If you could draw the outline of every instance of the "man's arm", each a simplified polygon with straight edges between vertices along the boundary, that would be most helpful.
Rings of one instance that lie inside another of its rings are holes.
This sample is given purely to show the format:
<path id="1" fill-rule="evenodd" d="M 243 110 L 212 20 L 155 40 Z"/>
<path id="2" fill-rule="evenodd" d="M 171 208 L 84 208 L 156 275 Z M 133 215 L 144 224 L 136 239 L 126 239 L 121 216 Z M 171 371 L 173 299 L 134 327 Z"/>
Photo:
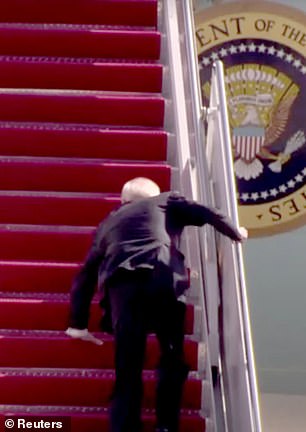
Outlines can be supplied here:
<path id="1" fill-rule="evenodd" d="M 206 207 L 207 215 L 207 223 L 213 226 L 216 230 L 235 241 L 241 241 L 247 238 L 248 234 L 246 229 L 243 227 L 236 227 L 233 223 L 230 218 L 225 215 L 219 210 Z"/>
<path id="2" fill-rule="evenodd" d="M 90 341 L 98 345 L 102 345 L 103 342 L 88 332 L 88 324 L 90 312 L 90 307 L 92 299 L 93 298 L 98 277 L 98 271 L 101 260 L 101 254 L 93 247 L 90 251 L 80 271 L 74 280 L 72 286 L 70 298 L 70 311 L 69 326 L 66 331 L 67 336 L 74 338 Z"/>
<path id="3" fill-rule="evenodd" d="M 101 260 L 101 257 L 99 253 L 96 249 L 91 249 L 81 269 L 75 278 L 73 282 L 70 294 L 70 309 L 69 326 L 75 329 L 87 329 L 88 325 L 91 301 L 94 295 L 98 277 L 98 271 Z"/>
<path id="4" fill-rule="evenodd" d="M 216 230 L 235 241 L 241 241 L 247 237 L 247 232 L 245 229 L 237 228 L 230 219 L 230 218 L 217 209 L 205 206 L 196 202 L 187 200 L 182 196 L 175 196 L 170 196 L 169 202 L 170 208 L 172 207 L 174 217 L 178 218 L 180 223 L 184 226 L 190 225 L 197 226 L 202 226 L 207 223 L 213 226 Z"/>

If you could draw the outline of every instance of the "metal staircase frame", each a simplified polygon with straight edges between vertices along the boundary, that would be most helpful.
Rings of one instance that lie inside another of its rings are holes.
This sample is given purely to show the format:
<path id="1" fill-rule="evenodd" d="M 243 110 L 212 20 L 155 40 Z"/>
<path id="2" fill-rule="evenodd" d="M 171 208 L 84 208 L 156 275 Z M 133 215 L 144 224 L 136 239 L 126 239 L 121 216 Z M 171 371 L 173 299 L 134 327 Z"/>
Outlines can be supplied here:
<path id="1" fill-rule="evenodd" d="M 253 349 L 243 262 L 242 247 L 221 236 L 216 236 L 211 226 L 197 230 L 193 229 L 187 230 L 184 244 L 186 253 L 191 269 L 191 288 L 188 294 L 188 300 L 196 304 L 197 315 L 195 334 L 200 343 L 199 358 L 199 373 L 203 375 L 202 412 L 206 419 L 206 432 L 261 432 L 260 414 Z M 216 61 L 212 71 L 212 88 L 210 106 L 205 109 L 202 105 L 197 59 L 195 47 L 192 5 L 191 0 L 166 0 L 160 2 L 159 26 L 163 35 L 162 48 L 162 61 L 165 66 L 163 95 L 167 98 L 165 128 L 169 133 L 168 161 L 174 166 L 173 172 L 172 187 L 180 190 L 189 197 L 209 205 L 217 206 L 231 216 L 235 223 L 239 225 L 236 198 L 236 193 L 232 163 L 230 131 L 227 114 L 225 89 L 222 62 Z"/>

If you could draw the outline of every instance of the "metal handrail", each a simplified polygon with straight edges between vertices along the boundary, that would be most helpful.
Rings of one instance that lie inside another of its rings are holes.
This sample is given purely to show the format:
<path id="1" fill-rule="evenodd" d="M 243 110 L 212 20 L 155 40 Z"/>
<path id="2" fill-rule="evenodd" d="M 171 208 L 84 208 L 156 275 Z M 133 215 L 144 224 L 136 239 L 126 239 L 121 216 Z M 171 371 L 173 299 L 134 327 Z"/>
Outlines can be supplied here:
<path id="1" fill-rule="evenodd" d="M 175 126 L 169 119 L 177 141 L 177 160 L 181 176 L 184 172 L 182 188 L 184 192 L 191 192 L 192 197 L 208 204 L 215 204 L 209 177 L 207 150 L 204 145 L 205 141 L 204 110 L 202 106 L 202 99 L 198 69 L 198 64 L 195 46 L 195 35 L 191 0 L 168 0 L 162 4 L 167 16 L 167 42 L 169 46 L 169 66 L 173 73 L 171 80 L 171 97 Z M 239 365 L 244 376 L 243 394 L 247 392 L 247 399 L 250 403 L 246 409 L 246 422 L 248 426 L 244 432 L 261 432 L 259 408 L 257 390 L 254 360 L 252 348 L 249 318 L 241 246 L 232 246 L 233 256 L 232 255 L 234 276 L 233 283 L 236 298 L 235 311 L 239 315 L 241 339 L 240 356 L 243 360 Z M 222 119 L 219 132 L 222 139 L 226 144 L 221 147 L 225 154 L 225 163 L 221 177 L 225 174 L 227 191 L 227 208 L 230 215 L 238 226 L 238 217 L 232 161 L 229 125 L 227 115 L 224 82 L 220 76 L 218 62 L 214 69 L 214 73 L 218 72 L 218 87 L 217 92 L 222 100 L 218 102 L 217 110 Z M 208 269 L 207 254 L 216 254 L 213 235 L 208 239 L 209 231 L 205 230 L 206 237 L 199 231 L 199 243 L 202 256 L 198 255 L 196 261 L 200 268 L 200 273 L 204 274 L 204 287 L 199 283 L 202 287 L 204 296 L 202 300 L 203 307 L 207 309 L 207 296 L 218 295 L 218 286 L 217 263 L 214 257 L 210 256 L 213 268 Z M 227 427 L 232 421 L 227 422 L 227 417 L 232 414 L 226 405 L 226 398 L 223 398 L 223 406 L 224 424 L 219 428 L 216 422 L 215 403 L 212 399 L 210 416 L 212 414 L 209 432 L 225 430 L 236 431 Z M 183 84 L 182 60 L 179 46 L 183 46 L 187 57 L 188 83 Z M 203 328 L 203 334 L 209 337 L 209 318 Z M 231 389 L 226 387 L 228 383 L 222 380 L 224 392 L 232 396 Z M 218 306 L 216 297 L 213 310 L 212 317 L 217 316 Z M 178 27 L 178 22 L 181 18 L 181 11 L 184 18 L 180 34 Z M 184 94 L 188 86 L 188 95 L 191 94 L 191 101 L 184 99 Z M 208 284 L 206 283 L 207 273 L 214 273 L 213 277 Z M 209 367 L 211 364 L 211 346 L 207 354 Z M 188 120 L 192 123 L 191 127 L 187 126 Z M 214 180 L 218 181 L 218 174 Z M 191 139 L 190 133 L 194 135 Z"/>
<path id="2" fill-rule="evenodd" d="M 207 159 L 204 144 L 206 140 L 206 133 L 204 123 L 206 115 L 206 110 L 203 105 L 196 49 L 195 33 L 192 0 L 183 2 L 185 33 L 185 38 L 188 49 L 187 54 L 187 68 L 190 75 L 190 83 L 192 95 L 192 99 L 191 103 L 194 119 L 194 150 L 195 166 L 197 174 L 198 190 L 198 194 L 194 198 L 207 205 L 214 205 L 212 190 L 208 173 Z M 210 360 L 210 367 L 214 368 L 214 371 L 221 370 L 220 359 L 219 326 L 218 322 L 219 306 L 220 302 L 217 263 L 217 258 L 215 238 L 214 233 L 211 227 L 206 227 L 198 231 L 198 235 L 201 254 L 200 261 L 201 271 L 204 282 L 202 286 L 203 292 L 203 306 L 206 310 L 207 344 Z M 222 390 L 219 385 L 215 385 L 212 390 L 214 399 L 213 419 L 213 430 L 218 432 L 227 431 L 226 409 L 222 395 Z"/>
<path id="3" fill-rule="evenodd" d="M 196 49 L 195 32 L 192 3 L 192 0 L 184 2 L 186 37 L 186 42 L 189 48 L 187 57 L 188 69 L 190 73 L 190 80 L 193 94 L 192 103 L 195 120 L 195 148 L 197 175 L 197 179 L 199 186 L 197 200 L 207 205 L 215 206 L 212 194 L 211 186 L 208 172 L 207 159 L 204 144 L 206 140 L 206 133 L 204 123 L 206 116 L 206 109 L 203 105 Z M 203 291 L 206 298 L 207 316 L 207 324 L 209 331 L 209 342 L 210 354 L 212 366 L 218 366 L 220 354 L 219 348 L 218 321 L 219 294 L 218 289 L 217 259 L 215 238 L 212 228 L 207 227 L 199 231 L 199 236 L 200 246 L 202 253 L 202 262 L 203 272 L 206 279 L 206 286 L 210 288 Z"/>
<path id="4" fill-rule="evenodd" d="M 195 199 L 200 199 L 199 192 L 203 195 L 205 184 L 198 188 L 197 163 L 195 164 L 194 155 L 198 155 L 191 142 L 195 142 L 196 147 L 200 147 L 205 137 L 201 105 L 198 98 L 200 94 L 198 76 L 196 68 L 197 63 L 194 58 L 189 39 L 194 33 L 191 27 L 193 21 L 186 8 L 188 2 L 182 2 L 175 0 L 168 0 L 162 3 L 166 37 L 168 48 L 167 66 L 172 71 L 170 96 L 171 104 L 171 111 L 176 118 L 168 121 L 167 126 L 174 127 L 174 131 L 176 143 L 176 161 L 180 174 L 180 188 L 186 195 Z M 190 233 L 186 237 L 186 250 L 189 263 L 191 267 L 199 272 L 199 278 L 192 276 L 192 284 L 195 289 L 199 288 L 197 295 L 202 311 L 196 332 L 199 338 L 206 346 L 208 337 L 207 324 L 205 317 L 205 304 L 201 264 L 199 238 L 196 232 Z M 216 416 L 212 386 L 210 354 L 209 350 L 205 350 L 205 358 L 200 353 L 199 362 L 200 372 L 205 370 L 205 378 L 203 377 L 202 407 L 206 422 L 206 432 L 217 432 L 216 425 Z M 202 148 L 201 167 L 205 162 L 205 152 Z M 188 64 L 186 69 L 182 59 L 188 56 Z"/>
<path id="5" fill-rule="evenodd" d="M 252 408 L 251 412 L 253 419 L 254 431 L 259 432 L 261 431 L 260 411 L 254 354 L 253 350 L 251 330 L 251 326 L 247 296 L 247 291 L 246 287 L 242 248 L 240 244 L 234 244 L 235 256 L 235 272 L 237 277 L 239 292 L 239 299 L 241 310 L 241 331 L 244 336 L 244 340 L 246 360 L 246 367 L 248 372 L 249 382 L 249 389 Z M 222 121 L 220 129 L 220 133 L 222 137 L 225 164 L 224 171 L 226 178 L 226 186 L 229 188 L 226 197 L 229 213 L 237 227 L 239 226 L 239 220 L 236 196 L 236 189 L 234 172 L 232 160 L 232 148 L 228 114 L 226 100 L 227 100 L 225 86 L 223 63 L 219 60 L 214 63 L 214 72 L 216 75 L 216 83 L 218 88 L 220 117 Z"/>
<path id="6" fill-rule="evenodd" d="M 242 249 L 240 243 L 233 246 L 235 252 L 234 263 L 234 268 L 237 284 L 237 289 L 238 305 L 241 312 L 240 329 L 243 336 L 243 342 L 246 360 L 247 381 L 250 403 L 250 414 L 254 432 L 261 432 L 261 427 L 259 401 L 257 387 L 255 364 L 252 342 L 251 330 L 243 261 Z M 205 166 L 206 157 L 203 144 L 204 140 L 203 133 L 204 133 L 203 120 L 205 109 L 202 104 L 202 95 L 200 84 L 194 37 L 195 33 L 193 17 L 192 4 L 191 0 L 184 2 L 186 19 L 185 22 L 187 43 L 189 47 L 188 60 L 188 66 L 191 76 L 191 80 L 192 91 L 194 95 L 193 108 L 195 112 L 196 122 L 196 149 L 198 170 L 200 174 L 198 180 L 200 185 L 199 190 L 199 198 L 207 203 L 211 203 L 210 191 L 206 180 L 204 174 L 207 170 Z M 225 90 L 223 65 L 221 61 L 217 61 L 214 66 L 217 79 L 219 102 L 220 117 L 222 122 L 220 130 L 220 134 L 222 138 L 225 164 L 223 168 L 225 174 L 227 191 L 226 196 L 228 211 L 230 215 L 237 227 L 239 226 L 239 221 L 232 159 L 231 138 L 227 108 L 226 103 L 226 94 Z"/>

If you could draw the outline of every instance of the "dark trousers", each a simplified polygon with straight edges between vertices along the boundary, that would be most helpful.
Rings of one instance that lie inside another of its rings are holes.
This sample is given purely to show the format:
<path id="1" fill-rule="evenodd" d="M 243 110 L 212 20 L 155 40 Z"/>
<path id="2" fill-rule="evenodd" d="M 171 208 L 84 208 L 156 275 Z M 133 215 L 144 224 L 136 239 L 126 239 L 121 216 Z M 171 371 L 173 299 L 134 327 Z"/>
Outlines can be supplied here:
<path id="1" fill-rule="evenodd" d="M 156 334 L 160 345 L 161 354 L 158 369 L 158 378 L 155 403 L 157 420 L 156 427 L 166 428 L 171 432 L 177 432 L 183 385 L 189 370 L 183 359 L 184 325 L 185 305 L 177 300 L 172 285 L 172 276 L 168 269 L 161 266 L 153 270 L 147 269 L 138 269 L 133 271 L 121 270 L 108 282 L 108 289 L 112 314 L 112 318 L 115 340 L 115 362 L 116 378 L 110 413 L 111 432 L 139 432 L 141 428 L 141 411 L 143 391 L 142 379 L 147 335 L 152 332 Z"/>

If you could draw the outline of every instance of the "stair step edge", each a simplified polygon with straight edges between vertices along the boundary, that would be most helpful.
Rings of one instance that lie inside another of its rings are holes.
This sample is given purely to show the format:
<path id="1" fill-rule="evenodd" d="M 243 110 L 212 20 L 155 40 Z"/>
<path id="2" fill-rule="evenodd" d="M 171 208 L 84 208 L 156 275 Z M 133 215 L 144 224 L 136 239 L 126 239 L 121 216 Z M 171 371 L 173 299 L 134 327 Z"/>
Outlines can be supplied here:
<path id="1" fill-rule="evenodd" d="M 144 135 L 148 134 L 167 135 L 171 135 L 162 128 L 146 127 L 137 126 L 103 125 L 88 124 L 76 123 L 63 123 L 41 122 L 3 121 L 0 120 L 0 129 L 28 129 L 36 131 L 64 131 L 88 132 L 132 134 L 140 134 Z"/>
<path id="2" fill-rule="evenodd" d="M 45 293 L 11 292 L 4 292 L 0 291 L 0 301 L 21 300 L 25 302 L 33 300 L 42 300 L 50 302 L 65 302 L 65 303 L 70 301 L 70 293 Z M 99 302 L 98 297 L 94 297 L 93 302 L 94 304 Z"/>
<path id="3" fill-rule="evenodd" d="M 147 161 L 143 160 L 115 159 L 111 159 L 74 157 L 46 156 L 15 156 L 1 155 L 0 163 L 5 163 L 16 162 L 27 163 L 31 164 L 36 163 L 46 164 L 51 163 L 70 164 L 74 164 L 87 165 L 94 164 L 102 166 L 111 166 L 115 165 L 119 167 L 141 167 L 146 166 L 172 168 L 170 164 L 166 161 L 157 161 L 151 160 Z M 106 192 L 109 194 L 112 192 Z"/>
<path id="4" fill-rule="evenodd" d="M 154 68 L 163 68 L 163 64 L 160 63 L 160 60 L 151 59 L 147 59 L 119 58 L 107 58 L 85 57 L 61 57 L 45 56 L 3 55 L 2 56 L 0 51 L 0 62 L 19 62 L 40 63 L 44 63 L 71 64 L 94 64 L 98 63 L 102 65 L 119 66 L 140 66 L 138 67 L 146 66 Z"/>
<path id="5" fill-rule="evenodd" d="M 68 233 L 89 234 L 93 234 L 95 227 L 89 226 L 81 226 L 59 225 L 43 225 L 35 224 L 37 225 L 27 224 L 0 224 L 0 231 L 11 232 L 16 232 L 20 231 L 27 232 L 43 232 L 48 233 L 52 232 L 59 233 Z M 44 259 L 43 262 L 47 262 Z"/>
<path id="6" fill-rule="evenodd" d="M 94 199 L 105 200 L 118 201 L 120 204 L 120 193 L 102 192 L 101 193 L 97 192 L 87 192 L 51 191 L 47 191 L 15 190 L 17 191 L 11 190 L 0 190 L 0 195 L 3 197 L 38 197 L 49 198 L 47 197 L 54 198 L 75 198 Z"/>
<path id="7" fill-rule="evenodd" d="M 66 335 L 64 330 L 34 330 L 12 329 L 0 329 L 0 338 L 8 337 L 12 337 L 35 338 L 42 338 L 59 339 L 72 340 Z M 113 341 L 113 336 L 107 333 L 99 332 L 93 332 L 94 335 L 100 338 L 105 342 L 109 341 Z M 185 341 L 190 342 L 199 343 L 194 336 L 186 334 L 185 337 Z M 148 340 L 156 340 L 156 336 L 149 334 L 148 336 Z"/>
<path id="8" fill-rule="evenodd" d="M 48 268 L 65 268 L 69 269 L 74 268 L 79 268 L 80 264 L 80 262 L 70 262 L 54 261 L 50 261 L 28 260 L 15 260 L 7 259 L 9 260 L 1 259 L 0 260 L 0 266 L 20 266 L 29 267 L 36 266 Z"/>
<path id="9" fill-rule="evenodd" d="M 51 96 L 64 97 L 64 96 L 77 98 L 78 97 L 97 96 L 100 98 L 108 98 L 114 100 L 118 100 L 122 99 L 126 100 L 149 101 L 165 101 L 162 93 L 158 92 L 145 92 L 121 91 L 99 90 L 85 90 L 63 89 L 52 89 L 44 88 L 40 89 L 34 88 L 12 88 L 0 87 L 0 95 L 31 96 Z"/>
<path id="10" fill-rule="evenodd" d="M 55 406 L 37 405 L 33 406 L 25 405 L 0 405 L 0 414 L 4 412 L 7 416 L 8 413 L 25 414 L 58 414 L 65 413 L 66 415 L 81 414 L 108 414 L 108 407 L 104 407 L 68 406 Z M 182 408 L 181 411 L 182 416 L 198 416 L 202 418 L 201 414 L 198 410 L 186 409 Z M 155 415 L 155 409 L 145 408 L 142 411 L 144 415 L 148 415 L 150 416 Z"/>
<path id="11" fill-rule="evenodd" d="M 82 31 L 86 30 L 90 31 L 94 30 L 101 31 L 119 33 L 125 33 L 127 32 L 131 34 L 135 33 L 144 34 L 160 35 L 162 33 L 154 26 L 142 26 L 110 24 L 85 24 L 77 23 L 79 24 L 59 23 L 45 23 L 41 22 L 37 23 L 21 22 L 0 22 L 0 29 L 20 29 L 24 30 L 28 29 L 39 30 L 65 30 Z"/>
<path id="12" fill-rule="evenodd" d="M 6 376 L 23 377 L 31 377 L 52 378 L 50 377 L 67 378 L 112 378 L 112 380 L 115 376 L 115 372 L 114 369 L 100 369 L 60 368 L 38 368 L 0 367 L 0 376 L 2 377 Z M 143 373 L 144 379 L 148 379 L 150 380 L 156 378 L 156 372 L 153 370 L 144 369 Z M 188 375 L 188 380 L 200 380 L 200 374 L 196 371 L 190 371 Z"/>

